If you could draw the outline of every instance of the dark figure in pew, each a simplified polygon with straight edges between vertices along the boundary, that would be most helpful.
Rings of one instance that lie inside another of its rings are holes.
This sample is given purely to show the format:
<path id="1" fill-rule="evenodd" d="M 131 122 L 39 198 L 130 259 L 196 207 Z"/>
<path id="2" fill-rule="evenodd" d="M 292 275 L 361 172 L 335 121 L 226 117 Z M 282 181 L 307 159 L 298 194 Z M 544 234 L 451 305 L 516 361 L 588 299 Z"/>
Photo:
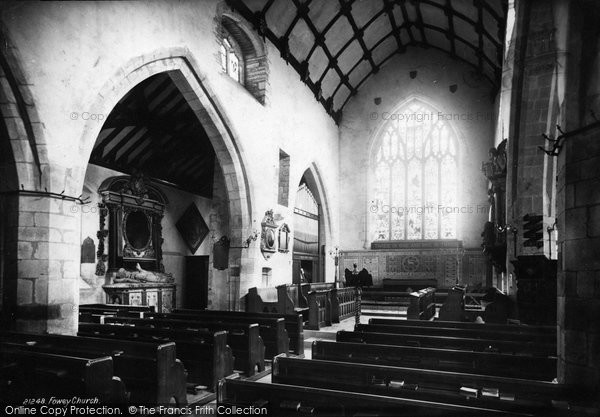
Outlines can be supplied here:
<path id="1" fill-rule="evenodd" d="M 487 289 L 485 296 L 481 300 L 482 304 L 485 308 L 484 318 L 483 318 L 486 323 L 495 323 L 506 324 L 508 319 L 514 317 L 515 304 L 508 296 L 498 289 L 494 287 Z"/>
<path id="2" fill-rule="evenodd" d="M 345 271 L 345 287 L 358 287 L 373 286 L 373 281 L 372 276 L 364 267 L 359 273 L 357 269 L 357 264 L 354 264 L 353 272 L 346 268 Z"/>

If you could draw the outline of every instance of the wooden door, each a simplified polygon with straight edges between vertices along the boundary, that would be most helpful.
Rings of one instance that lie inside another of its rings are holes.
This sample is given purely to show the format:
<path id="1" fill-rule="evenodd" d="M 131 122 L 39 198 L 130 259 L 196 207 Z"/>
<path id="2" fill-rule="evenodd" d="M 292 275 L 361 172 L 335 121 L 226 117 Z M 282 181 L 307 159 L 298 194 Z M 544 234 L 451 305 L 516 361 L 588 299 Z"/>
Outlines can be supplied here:
<path id="1" fill-rule="evenodd" d="M 183 293 L 183 308 L 194 309 L 206 309 L 208 304 L 208 286 L 209 256 L 186 256 L 186 263 Z"/>

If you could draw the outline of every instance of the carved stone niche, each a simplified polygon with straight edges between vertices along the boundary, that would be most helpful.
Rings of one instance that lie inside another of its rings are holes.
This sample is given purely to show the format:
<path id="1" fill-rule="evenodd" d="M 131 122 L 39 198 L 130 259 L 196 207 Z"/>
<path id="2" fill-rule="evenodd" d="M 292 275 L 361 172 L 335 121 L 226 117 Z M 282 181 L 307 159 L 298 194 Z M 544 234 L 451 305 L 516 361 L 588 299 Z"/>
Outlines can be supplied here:
<path id="1" fill-rule="evenodd" d="M 168 201 L 164 193 L 149 181 L 141 174 L 133 176 L 117 176 L 106 179 L 98 189 L 102 199 L 102 206 L 100 224 L 103 225 L 105 220 L 104 216 L 108 215 L 108 266 L 107 275 L 112 276 L 121 268 L 128 270 L 136 270 L 137 263 L 146 271 L 164 272 L 164 267 L 162 263 L 162 228 L 161 223 Z"/>
<path id="2" fill-rule="evenodd" d="M 482 247 L 485 254 L 499 272 L 506 272 L 506 231 L 504 230 L 506 223 L 505 195 L 506 191 L 507 160 L 506 151 L 507 140 L 503 140 L 496 148 L 491 148 L 489 152 L 490 159 L 482 164 L 482 172 L 489 181 L 488 192 L 488 199 L 490 206 L 488 220 L 484 226 Z"/>
<path id="3" fill-rule="evenodd" d="M 268 259 L 277 251 L 276 247 L 277 239 L 278 238 L 276 232 L 278 227 L 274 220 L 273 215 L 273 210 L 267 210 L 261 224 L 262 228 L 261 235 L 261 251 L 266 260 Z"/>

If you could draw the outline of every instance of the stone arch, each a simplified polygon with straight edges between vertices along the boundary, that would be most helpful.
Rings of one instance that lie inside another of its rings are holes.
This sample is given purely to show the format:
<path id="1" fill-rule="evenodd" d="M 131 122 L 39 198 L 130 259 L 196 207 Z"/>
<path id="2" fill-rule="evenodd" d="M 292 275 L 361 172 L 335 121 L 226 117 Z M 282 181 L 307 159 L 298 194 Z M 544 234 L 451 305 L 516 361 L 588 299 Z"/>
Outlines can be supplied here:
<path id="1" fill-rule="evenodd" d="M 180 91 L 206 131 L 224 175 L 229 203 L 229 220 L 231 246 L 241 247 L 243 239 L 250 234 L 252 222 L 252 204 L 251 189 L 242 150 L 233 130 L 215 95 L 207 85 L 197 62 L 186 48 L 171 48 L 160 50 L 134 58 L 124 65 L 103 87 L 90 107 L 90 113 L 108 115 L 122 97 L 143 80 L 159 73 L 167 72 Z M 87 164 L 96 140 L 103 125 L 88 120 L 85 125 L 80 143 L 81 162 Z M 230 249 L 229 255 L 230 275 L 232 280 L 239 279 L 241 259 L 248 256 L 242 249 Z M 84 174 L 79 178 L 78 190 L 83 190 Z M 79 172 L 85 173 L 85 164 Z"/>
<path id="2" fill-rule="evenodd" d="M 421 95 L 412 94 L 401 101 L 393 107 L 389 114 L 397 114 L 409 104 L 415 101 L 419 102 L 436 111 L 440 111 L 439 106 L 433 103 L 432 101 Z M 371 155 L 374 147 L 389 122 L 389 120 L 382 120 L 374 130 L 369 139 L 367 147 L 367 155 Z M 459 127 L 454 123 L 448 123 L 448 126 L 451 128 L 460 144 L 461 149 L 466 148 L 466 139 L 464 134 Z M 437 114 L 433 116 L 437 118 Z"/>
<path id="3" fill-rule="evenodd" d="M 320 216 L 319 220 L 320 226 L 320 245 L 332 245 L 332 238 L 333 234 L 331 216 L 331 209 L 327 192 L 319 169 L 316 163 L 312 162 L 307 168 L 303 170 L 293 183 L 295 185 L 292 202 L 292 209 L 296 205 L 296 187 L 300 182 L 302 177 L 304 177 L 309 188 L 313 193 L 320 205 Z M 328 256 L 323 256 L 319 273 L 323 274 L 324 280 L 327 275 L 325 274 Z"/>
<path id="4" fill-rule="evenodd" d="M 5 45 L 0 52 L 0 115 L 4 122 L 6 135 L 11 147 L 18 178 L 18 185 L 23 184 L 23 188 L 30 190 L 40 190 L 49 185 L 49 179 L 45 177 L 48 173 L 48 159 L 45 151 L 46 143 L 43 131 L 28 83 L 21 69 L 18 52 L 6 35 L 6 31 L 0 28 L 0 44 Z M 6 184 L 0 183 L 1 191 L 11 191 L 3 189 Z"/>

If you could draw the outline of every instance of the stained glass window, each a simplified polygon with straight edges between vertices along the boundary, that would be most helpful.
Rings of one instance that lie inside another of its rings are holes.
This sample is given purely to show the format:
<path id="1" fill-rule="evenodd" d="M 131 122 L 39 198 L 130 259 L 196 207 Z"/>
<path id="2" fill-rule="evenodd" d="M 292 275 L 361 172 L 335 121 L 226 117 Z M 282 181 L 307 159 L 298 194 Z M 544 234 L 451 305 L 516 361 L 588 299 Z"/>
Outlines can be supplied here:
<path id="1" fill-rule="evenodd" d="M 458 188 L 458 144 L 455 136 L 442 115 L 420 102 L 415 100 L 389 118 L 374 146 L 371 158 L 371 169 L 370 232 L 372 240 L 418 240 L 451 239 L 457 238 Z"/>

